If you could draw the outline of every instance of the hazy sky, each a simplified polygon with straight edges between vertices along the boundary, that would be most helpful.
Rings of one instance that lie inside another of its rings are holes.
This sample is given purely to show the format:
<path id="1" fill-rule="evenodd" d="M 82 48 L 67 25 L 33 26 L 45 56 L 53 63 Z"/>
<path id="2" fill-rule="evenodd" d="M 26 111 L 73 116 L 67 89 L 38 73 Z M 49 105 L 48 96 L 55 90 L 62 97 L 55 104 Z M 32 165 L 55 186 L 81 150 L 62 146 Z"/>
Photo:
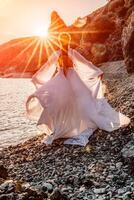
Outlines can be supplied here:
<path id="1" fill-rule="evenodd" d="M 50 20 L 50 13 L 54 10 L 58 11 L 61 17 L 65 20 L 66 24 L 70 24 L 79 16 L 83 17 L 84 16 L 88 14 L 94 10 L 106 4 L 106 0 L 0 0 L 0 43 L 2 43 L 13 38 L 27 36 L 35 35 L 38 34 L 38 30 L 40 30 L 44 27 L 48 27 Z"/>

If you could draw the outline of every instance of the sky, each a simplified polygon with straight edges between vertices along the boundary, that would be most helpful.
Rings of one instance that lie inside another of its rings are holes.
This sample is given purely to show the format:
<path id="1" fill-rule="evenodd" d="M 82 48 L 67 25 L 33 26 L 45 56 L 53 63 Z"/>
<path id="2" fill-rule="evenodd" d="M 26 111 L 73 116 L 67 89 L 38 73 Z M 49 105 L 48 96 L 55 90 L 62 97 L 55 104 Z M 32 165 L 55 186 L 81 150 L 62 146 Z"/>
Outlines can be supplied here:
<path id="1" fill-rule="evenodd" d="M 0 43 L 3 43 L 11 39 L 20 37 L 31 36 L 40 34 L 43 30 L 46 30 L 49 25 L 50 21 L 50 15 L 53 10 L 56 10 L 65 22 L 68 26 L 69 25 L 74 22 L 77 17 L 83 17 L 87 15 L 98 8 L 106 4 L 107 0 L 0 0 Z"/>

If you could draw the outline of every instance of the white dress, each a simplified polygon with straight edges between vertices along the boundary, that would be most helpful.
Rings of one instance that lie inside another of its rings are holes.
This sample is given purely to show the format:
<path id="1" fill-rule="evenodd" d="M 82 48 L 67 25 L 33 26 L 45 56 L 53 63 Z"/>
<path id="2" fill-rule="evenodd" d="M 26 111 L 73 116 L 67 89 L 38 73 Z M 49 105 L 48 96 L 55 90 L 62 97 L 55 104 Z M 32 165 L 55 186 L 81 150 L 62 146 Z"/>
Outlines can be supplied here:
<path id="1" fill-rule="evenodd" d="M 130 119 L 119 112 L 117 112 L 109 105 L 107 101 L 104 97 L 102 90 L 102 83 L 100 77 L 103 73 L 99 68 L 95 67 L 92 63 L 88 61 L 75 50 L 70 48 L 68 52 L 69 57 L 73 60 L 73 68 L 69 68 L 66 78 L 64 75 L 63 70 L 59 68 L 59 71 L 54 75 L 57 68 L 57 61 L 60 54 L 60 50 L 52 55 L 47 63 L 33 76 L 32 81 L 34 83 L 37 90 L 29 97 L 26 104 L 27 112 L 28 116 L 32 119 L 38 120 L 37 126 L 47 135 L 44 140 L 44 143 L 51 144 L 55 139 L 62 138 L 70 138 L 65 141 L 65 144 L 75 144 L 84 146 L 88 143 L 88 139 L 97 128 L 110 132 L 119 128 L 123 126 L 127 126 L 130 122 Z"/>

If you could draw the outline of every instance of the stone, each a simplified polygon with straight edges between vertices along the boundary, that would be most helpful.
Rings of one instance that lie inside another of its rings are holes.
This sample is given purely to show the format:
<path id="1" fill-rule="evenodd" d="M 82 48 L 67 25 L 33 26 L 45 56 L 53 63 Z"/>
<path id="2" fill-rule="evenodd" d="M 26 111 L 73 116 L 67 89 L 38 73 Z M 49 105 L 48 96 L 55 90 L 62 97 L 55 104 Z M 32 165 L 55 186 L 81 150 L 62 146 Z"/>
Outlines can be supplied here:
<path id="1" fill-rule="evenodd" d="M 94 185 L 93 181 L 92 181 L 90 176 L 85 176 L 83 180 L 82 179 L 82 183 L 85 187 L 89 188 L 93 186 Z"/>
<path id="2" fill-rule="evenodd" d="M 15 183 L 11 180 L 7 181 L 4 182 L 4 183 L 0 185 L 0 190 L 4 192 L 2 193 L 8 193 L 15 192 Z"/>
<path id="3" fill-rule="evenodd" d="M 42 189 L 45 193 L 47 190 L 50 194 L 53 190 L 53 185 L 49 183 L 43 183 L 42 188 Z"/>
<path id="4" fill-rule="evenodd" d="M 118 189 L 118 194 L 121 195 L 125 193 L 125 190 L 123 189 Z"/>
<path id="5" fill-rule="evenodd" d="M 11 194 L 4 194 L 0 195 L 0 200 L 16 200 L 16 195 L 13 193 L 9 193 Z"/>
<path id="6" fill-rule="evenodd" d="M 106 188 L 96 188 L 93 190 L 95 194 L 104 194 L 106 192 Z"/>
<path id="7" fill-rule="evenodd" d="M 24 193 L 18 194 L 18 200 L 27 200 L 28 198 L 28 193 L 26 192 Z"/>
<path id="8" fill-rule="evenodd" d="M 97 200 L 105 200 L 107 198 L 104 196 L 99 196 L 99 197 L 95 199 Z"/>
<path id="9" fill-rule="evenodd" d="M 67 200 L 68 199 L 66 195 L 65 197 L 64 193 L 63 195 L 59 189 L 55 189 L 54 191 L 50 196 L 50 200 Z"/>
<path id="10" fill-rule="evenodd" d="M 30 184 L 28 183 L 25 183 L 21 184 L 21 189 L 24 193 L 29 187 L 30 189 Z"/>
<path id="11" fill-rule="evenodd" d="M 118 162 L 117 164 L 116 162 L 116 168 L 119 169 L 120 169 L 123 164 L 122 162 Z"/>

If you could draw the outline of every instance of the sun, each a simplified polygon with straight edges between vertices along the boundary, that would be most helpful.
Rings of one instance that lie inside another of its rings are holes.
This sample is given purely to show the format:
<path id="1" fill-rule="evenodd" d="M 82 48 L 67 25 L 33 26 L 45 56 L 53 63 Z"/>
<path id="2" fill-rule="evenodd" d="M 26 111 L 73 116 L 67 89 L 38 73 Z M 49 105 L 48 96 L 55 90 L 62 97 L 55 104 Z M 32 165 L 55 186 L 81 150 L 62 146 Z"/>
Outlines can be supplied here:
<path id="1" fill-rule="evenodd" d="M 34 30 L 35 35 L 40 37 L 41 38 L 47 38 L 48 36 L 48 26 L 37 26 L 35 32 Z"/>

